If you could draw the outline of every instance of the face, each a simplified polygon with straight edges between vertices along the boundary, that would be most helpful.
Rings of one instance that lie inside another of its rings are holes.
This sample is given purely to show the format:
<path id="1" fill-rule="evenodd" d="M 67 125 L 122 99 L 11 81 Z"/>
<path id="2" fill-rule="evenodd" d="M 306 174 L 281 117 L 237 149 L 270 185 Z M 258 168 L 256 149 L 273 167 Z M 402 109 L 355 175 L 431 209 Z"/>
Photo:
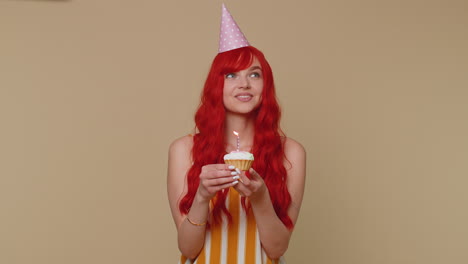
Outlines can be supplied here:
<path id="1" fill-rule="evenodd" d="M 261 66 L 257 59 L 255 58 L 250 66 L 246 69 L 236 72 L 229 73 L 224 76 L 223 100 L 226 111 L 239 114 L 247 114 L 254 110 L 260 103 L 263 89 L 263 79 Z"/>

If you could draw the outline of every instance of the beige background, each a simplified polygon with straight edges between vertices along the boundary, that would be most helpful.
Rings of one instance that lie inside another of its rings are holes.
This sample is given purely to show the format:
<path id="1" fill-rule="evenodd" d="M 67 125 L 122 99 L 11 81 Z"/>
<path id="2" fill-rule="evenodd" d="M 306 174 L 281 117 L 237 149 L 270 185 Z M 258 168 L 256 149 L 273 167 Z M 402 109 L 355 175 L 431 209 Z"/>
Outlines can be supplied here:
<path id="1" fill-rule="evenodd" d="M 81 264 L 176 263 L 178 256 L 176 233 L 168 208 L 165 185 L 167 149 L 171 141 L 191 131 L 193 115 L 210 62 L 216 53 L 221 1 L 88 0 L 52 1 L 0 0 L 0 264 Z M 300 141 L 308 151 L 308 178 L 302 212 L 287 254 L 288 263 L 347 264 L 457 264 L 468 263 L 468 125 L 468 2 L 464 0 L 414 1 L 372 1 L 328 0 L 306 1 L 231 1 L 226 3 L 251 43 L 264 51 L 274 70 L 280 101 L 284 111 L 283 128 L 289 136 Z"/>

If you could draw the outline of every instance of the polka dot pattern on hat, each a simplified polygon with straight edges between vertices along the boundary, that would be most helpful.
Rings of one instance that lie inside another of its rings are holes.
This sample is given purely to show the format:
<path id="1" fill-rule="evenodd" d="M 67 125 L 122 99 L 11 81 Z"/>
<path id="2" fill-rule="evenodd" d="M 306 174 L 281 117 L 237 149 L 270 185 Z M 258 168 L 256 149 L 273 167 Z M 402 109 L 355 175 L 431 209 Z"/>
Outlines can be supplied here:
<path id="1" fill-rule="evenodd" d="M 247 46 L 251 46 L 250 45 L 244 35 L 241 31 L 237 24 L 234 20 L 232 16 L 227 9 L 223 3 L 222 10 L 221 26 L 220 30 L 219 47 L 218 52 L 220 53 L 239 48 Z"/>

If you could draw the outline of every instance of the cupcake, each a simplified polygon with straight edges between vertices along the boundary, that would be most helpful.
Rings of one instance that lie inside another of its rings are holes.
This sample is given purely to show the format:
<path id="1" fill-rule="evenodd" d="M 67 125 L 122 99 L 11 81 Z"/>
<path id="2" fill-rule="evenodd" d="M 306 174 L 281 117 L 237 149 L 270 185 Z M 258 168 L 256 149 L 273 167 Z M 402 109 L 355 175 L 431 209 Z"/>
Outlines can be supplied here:
<path id="1" fill-rule="evenodd" d="M 254 157 L 252 153 L 243 151 L 233 151 L 228 154 L 224 155 L 224 160 L 226 164 L 228 164 L 232 165 L 241 170 L 245 171 L 249 170 L 254 160 Z"/>

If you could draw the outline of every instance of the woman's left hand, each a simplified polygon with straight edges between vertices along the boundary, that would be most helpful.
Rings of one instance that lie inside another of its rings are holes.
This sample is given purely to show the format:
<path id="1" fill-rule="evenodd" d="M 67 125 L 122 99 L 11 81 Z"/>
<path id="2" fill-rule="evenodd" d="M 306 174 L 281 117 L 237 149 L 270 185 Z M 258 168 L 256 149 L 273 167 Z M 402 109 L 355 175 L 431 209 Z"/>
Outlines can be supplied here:
<path id="1" fill-rule="evenodd" d="M 250 178 L 250 179 L 246 176 L 245 171 L 242 171 L 240 175 L 240 182 L 233 187 L 238 191 L 241 196 L 248 197 L 251 199 L 253 199 L 257 197 L 262 195 L 267 189 L 267 188 L 262 177 L 252 168 L 250 168 L 249 172 L 251 177 Z"/>

